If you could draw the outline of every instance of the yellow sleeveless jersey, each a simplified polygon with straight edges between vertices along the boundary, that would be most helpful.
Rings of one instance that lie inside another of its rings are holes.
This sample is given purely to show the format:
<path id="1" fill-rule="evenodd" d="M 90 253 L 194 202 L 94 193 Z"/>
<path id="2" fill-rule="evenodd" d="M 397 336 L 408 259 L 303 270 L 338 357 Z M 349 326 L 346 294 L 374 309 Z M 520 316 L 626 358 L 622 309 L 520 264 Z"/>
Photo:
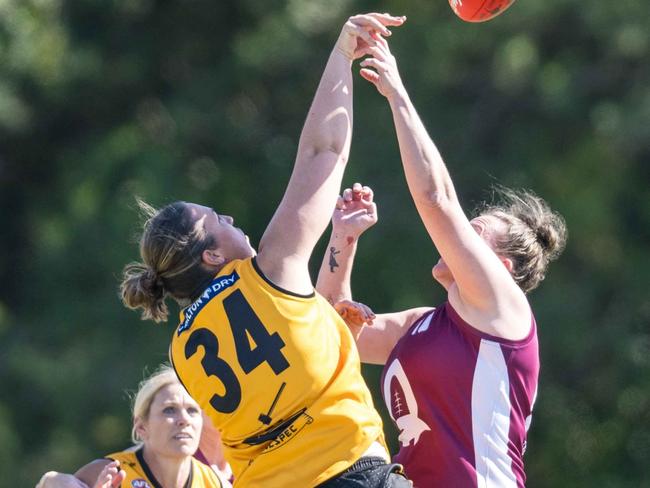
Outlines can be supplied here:
<path id="1" fill-rule="evenodd" d="M 121 483 L 121 488 L 163 488 L 156 479 L 146 463 L 142 454 L 142 448 L 135 451 L 124 451 L 111 454 L 105 457 L 108 459 L 120 461 L 120 466 L 126 473 L 126 479 Z M 192 468 L 186 484 L 184 488 L 222 488 L 222 485 L 214 471 L 208 466 L 192 458 Z"/>
<path id="2" fill-rule="evenodd" d="M 375 440 L 384 444 L 381 419 L 373 407 L 371 396 L 361 375 L 359 357 L 353 338 L 344 322 L 330 304 L 317 293 L 307 296 L 294 294 L 278 288 L 265 277 L 252 258 L 228 263 L 196 301 L 181 312 L 181 322 L 172 339 L 170 357 L 176 372 L 189 393 L 201 406 L 221 432 L 226 456 L 234 472 L 235 486 L 257 488 L 312 487 L 342 472 L 355 462 Z"/>

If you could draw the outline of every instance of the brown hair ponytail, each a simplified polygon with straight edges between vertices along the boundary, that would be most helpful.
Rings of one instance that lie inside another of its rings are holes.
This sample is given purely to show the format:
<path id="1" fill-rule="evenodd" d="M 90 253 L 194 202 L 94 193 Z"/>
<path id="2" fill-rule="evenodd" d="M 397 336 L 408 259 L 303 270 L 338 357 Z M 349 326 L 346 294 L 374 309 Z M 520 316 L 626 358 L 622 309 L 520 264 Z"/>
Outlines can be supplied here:
<path id="1" fill-rule="evenodd" d="M 160 279 L 152 269 L 141 263 L 133 262 L 125 266 L 123 273 L 123 280 L 120 287 L 120 293 L 123 303 L 131 309 L 143 308 L 142 317 L 143 320 L 153 320 L 156 322 L 166 321 L 168 314 L 168 308 L 165 302 L 165 290 Z"/>
<path id="2" fill-rule="evenodd" d="M 139 208 L 146 219 L 140 239 L 140 251 L 142 262 L 133 262 L 125 266 L 119 293 L 125 306 L 131 309 L 142 309 L 142 320 L 166 321 L 169 313 L 165 300 L 168 295 L 184 306 L 197 296 L 213 276 L 213 270 L 207 269 L 202 262 L 202 254 L 204 250 L 217 247 L 214 238 L 203 230 L 202 224 L 194 220 L 186 202 L 175 202 L 159 210 L 138 199 Z"/>
<path id="3" fill-rule="evenodd" d="M 552 210 L 544 200 L 529 190 L 514 190 L 497 186 L 494 190 L 500 202 L 499 204 L 487 206 L 481 214 L 495 216 L 507 224 L 507 231 L 497 239 L 495 252 L 512 260 L 513 264 L 512 276 L 525 293 L 535 289 L 544 278 L 549 263 L 560 255 L 565 246 L 567 235 L 567 229 L 563 216 Z"/>

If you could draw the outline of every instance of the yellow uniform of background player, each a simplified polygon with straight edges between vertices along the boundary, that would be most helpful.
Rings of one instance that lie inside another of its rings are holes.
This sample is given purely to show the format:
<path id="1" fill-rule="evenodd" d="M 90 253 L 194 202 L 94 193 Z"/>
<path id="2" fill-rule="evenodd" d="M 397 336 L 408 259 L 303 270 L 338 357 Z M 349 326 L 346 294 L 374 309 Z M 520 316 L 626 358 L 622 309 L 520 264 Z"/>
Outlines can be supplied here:
<path id="1" fill-rule="evenodd" d="M 156 479 L 147 465 L 142 454 L 142 448 L 135 451 L 124 451 L 111 454 L 107 456 L 107 459 L 120 461 L 120 468 L 126 472 L 126 477 L 120 486 L 127 488 L 161 488 L 160 483 Z M 214 471 L 208 466 L 192 458 L 192 468 L 186 484 L 184 488 L 221 488 L 222 485 Z"/>
<path id="2" fill-rule="evenodd" d="M 313 487 L 349 467 L 377 440 L 383 443 L 381 420 L 373 407 L 370 394 L 361 375 L 358 354 L 349 330 L 333 308 L 321 295 L 302 296 L 283 291 L 264 278 L 253 258 L 229 262 L 200 297 L 181 314 L 181 324 L 173 336 L 170 354 L 175 370 L 188 391 L 221 431 L 226 457 L 233 468 L 236 485 L 256 487 Z M 290 459 L 291 470 L 285 469 Z"/>

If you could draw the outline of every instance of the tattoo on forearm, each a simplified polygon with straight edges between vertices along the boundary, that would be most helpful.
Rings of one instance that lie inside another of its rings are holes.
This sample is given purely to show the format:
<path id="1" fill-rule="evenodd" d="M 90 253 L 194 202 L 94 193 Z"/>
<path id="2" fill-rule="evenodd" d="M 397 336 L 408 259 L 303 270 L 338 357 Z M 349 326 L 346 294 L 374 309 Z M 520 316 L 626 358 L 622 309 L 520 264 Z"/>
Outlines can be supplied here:
<path id="1" fill-rule="evenodd" d="M 330 247 L 330 253 L 329 262 L 330 272 L 333 273 L 335 272 L 335 268 L 340 266 L 336 260 L 335 255 L 340 253 L 342 251 L 336 250 L 334 246 Z"/>

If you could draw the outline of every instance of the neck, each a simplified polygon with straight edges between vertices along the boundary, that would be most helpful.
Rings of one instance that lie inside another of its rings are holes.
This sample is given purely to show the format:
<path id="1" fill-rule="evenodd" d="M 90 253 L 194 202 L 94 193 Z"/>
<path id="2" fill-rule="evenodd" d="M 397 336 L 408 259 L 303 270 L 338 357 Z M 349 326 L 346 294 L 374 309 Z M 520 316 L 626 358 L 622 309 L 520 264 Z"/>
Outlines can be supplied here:
<path id="1" fill-rule="evenodd" d="M 143 457 L 153 475 L 163 488 L 184 488 L 191 471 L 191 456 L 173 457 L 162 456 L 145 447 L 143 449 Z"/>
<path id="2" fill-rule="evenodd" d="M 216 266 L 210 266 L 208 270 L 204 274 L 201 280 L 198 281 L 198 285 L 190 295 L 190 304 L 196 300 L 210 284 L 214 278 L 219 272 L 227 262 L 222 265 Z"/>

